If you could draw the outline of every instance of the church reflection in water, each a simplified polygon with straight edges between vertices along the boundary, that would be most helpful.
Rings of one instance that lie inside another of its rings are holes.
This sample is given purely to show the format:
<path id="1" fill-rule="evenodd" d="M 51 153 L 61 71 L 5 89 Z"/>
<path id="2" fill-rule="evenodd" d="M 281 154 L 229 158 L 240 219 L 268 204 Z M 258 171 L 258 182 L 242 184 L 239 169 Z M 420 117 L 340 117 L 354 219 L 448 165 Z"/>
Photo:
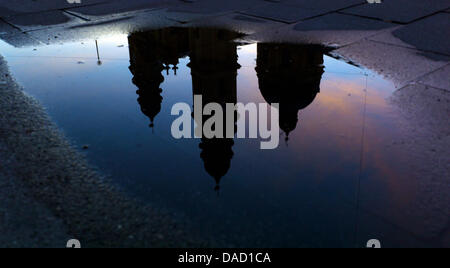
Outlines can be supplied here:
<path id="1" fill-rule="evenodd" d="M 138 102 L 142 111 L 150 120 L 150 127 L 154 128 L 154 122 L 161 109 L 163 99 L 161 85 L 164 81 L 163 72 L 172 72 L 176 75 L 180 59 L 189 56 L 190 60 L 188 66 L 191 70 L 193 95 L 203 95 L 203 105 L 210 103 L 218 103 L 225 108 L 226 103 L 237 103 L 237 73 L 239 69 L 237 49 L 238 44 L 232 41 L 238 38 L 240 34 L 226 30 L 206 28 L 167 28 L 142 32 L 137 32 L 129 35 L 130 63 L 130 70 L 133 75 L 133 83 L 137 86 Z M 312 103 L 319 92 L 321 79 L 324 72 L 323 62 L 324 50 L 319 47 L 303 45 L 260 43 L 257 48 L 257 65 L 256 69 L 261 93 L 268 104 L 279 103 L 279 120 L 280 128 L 285 134 L 287 143 L 289 134 L 297 128 L 299 111 L 304 109 Z M 226 175 L 230 168 L 233 155 L 234 140 L 202 137 L 200 145 L 201 152 L 200 156 L 204 163 L 205 170 L 217 181 L 216 191 L 220 190 L 220 180 Z M 203 117 L 203 123 L 209 118 Z M 234 130 L 236 133 L 236 121 Z"/>

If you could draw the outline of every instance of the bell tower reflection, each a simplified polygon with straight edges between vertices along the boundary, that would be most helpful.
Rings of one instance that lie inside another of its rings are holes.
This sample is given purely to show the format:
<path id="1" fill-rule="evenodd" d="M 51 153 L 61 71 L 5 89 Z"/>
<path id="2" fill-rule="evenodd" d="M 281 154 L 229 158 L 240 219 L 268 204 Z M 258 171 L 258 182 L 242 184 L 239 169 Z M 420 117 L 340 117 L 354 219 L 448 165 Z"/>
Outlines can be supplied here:
<path id="1" fill-rule="evenodd" d="M 161 96 L 162 90 L 160 86 L 164 81 L 164 77 L 161 73 L 165 70 L 168 76 L 172 69 L 175 75 L 178 68 L 179 59 L 187 55 L 189 48 L 188 33 L 186 29 L 172 28 L 162 29 L 144 32 L 137 32 L 132 34 L 128 37 L 130 57 L 130 70 L 133 75 L 133 83 L 137 86 L 138 102 L 140 104 L 142 112 L 151 120 L 150 127 L 154 128 L 154 121 L 156 116 L 160 113 L 163 97 Z"/>
<path id="2" fill-rule="evenodd" d="M 204 105 L 211 103 L 219 103 L 224 109 L 227 103 L 237 103 L 237 70 L 241 67 L 237 62 L 237 45 L 231 41 L 239 37 L 238 33 L 220 29 L 196 28 L 191 29 L 183 28 L 167 28 L 163 29 L 134 33 L 129 36 L 130 60 L 130 70 L 133 75 L 133 82 L 137 87 L 138 101 L 144 114 L 149 117 L 151 122 L 150 127 L 154 126 L 155 117 L 160 113 L 163 99 L 161 85 L 164 81 L 163 72 L 176 74 L 179 59 L 188 55 L 190 56 L 190 62 L 187 66 L 191 68 L 193 95 L 202 95 Z M 216 190 L 220 190 L 220 181 L 227 173 L 230 168 L 233 154 L 234 139 L 216 138 L 209 139 L 202 136 L 200 146 L 201 152 L 200 156 L 204 163 L 205 170 L 216 180 Z M 209 117 L 203 116 L 203 122 L 207 121 Z M 226 136 L 226 128 L 223 135 Z"/>
<path id="3" fill-rule="evenodd" d="M 299 120 L 298 115 L 299 111 L 310 105 L 320 91 L 320 85 L 322 76 L 324 72 L 323 60 L 324 52 L 322 47 L 306 45 L 260 43 L 257 48 L 257 65 L 256 70 L 259 82 L 259 86 L 261 93 L 268 104 L 279 103 L 279 122 L 281 130 L 286 134 L 286 142 L 288 142 L 290 133 L 296 129 Z"/>
<path id="4" fill-rule="evenodd" d="M 193 89 L 193 95 L 201 95 L 203 99 L 203 105 L 210 103 L 217 103 L 221 105 L 224 111 L 227 103 L 237 104 L 237 70 L 241 67 L 237 62 L 237 45 L 232 40 L 237 38 L 238 34 L 230 31 L 213 29 L 191 29 L 190 34 L 191 61 L 188 65 L 191 69 Z M 202 159 L 206 170 L 216 181 L 216 191 L 220 191 L 220 181 L 226 175 L 230 168 L 232 159 L 234 154 L 232 148 L 234 145 L 234 140 L 230 138 L 215 138 L 210 139 L 202 137 L 200 145 Z M 207 121 L 210 116 L 203 116 L 203 123 Z M 227 130 L 224 129 L 223 137 L 226 137 Z M 224 114 L 223 122 L 227 122 Z M 234 126 L 234 132 L 236 132 L 236 126 Z"/>

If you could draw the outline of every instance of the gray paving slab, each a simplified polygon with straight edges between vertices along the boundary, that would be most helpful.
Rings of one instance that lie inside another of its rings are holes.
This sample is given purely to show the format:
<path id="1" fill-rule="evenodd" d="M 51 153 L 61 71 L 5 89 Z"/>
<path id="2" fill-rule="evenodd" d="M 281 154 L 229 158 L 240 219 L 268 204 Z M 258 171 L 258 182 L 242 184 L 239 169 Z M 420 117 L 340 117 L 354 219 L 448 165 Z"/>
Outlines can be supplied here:
<path id="1" fill-rule="evenodd" d="M 172 9 L 166 9 L 162 10 L 158 10 L 154 12 L 165 18 L 169 20 L 184 24 L 187 23 L 194 21 L 208 18 L 212 18 L 225 15 L 231 13 L 229 12 L 210 13 L 206 12 L 183 12 Z"/>
<path id="2" fill-rule="evenodd" d="M 270 20 L 263 19 L 245 15 L 241 14 L 232 13 L 221 16 L 215 17 L 209 17 L 204 19 L 196 20 L 185 25 L 191 27 L 213 27 L 222 28 L 242 33 L 249 35 L 277 28 L 284 27 L 286 24 Z"/>
<path id="3" fill-rule="evenodd" d="M 249 15 L 257 17 L 264 18 L 287 23 L 294 23 L 306 19 L 314 17 L 325 14 L 328 12 L 317 9 L 307 9 L 302 7 L 286 5 L 281 4 L 277 3 L 269 3 L 264 5 L 252 8 L 241 12 L 243 14 Z"/>
<path id="4" fill-rule="evenodd" d="M 362 4 L 367 3 L 367 0 L 332 0 L 334 1 L 326 0 L 280 0 L 275 2 L 283 4 L 311 9 L 315 9 L 319 10 L 323 12 L 328 12 L 335 11 L 351 7 Z"/>
<path id="5" fill-rule="evenodd" d="M 301 32 L 310 38 L 319 41 L 322 43 L 333 43 L 339 45 L 346 45 L 357 41 L 374 34 L 378 31 L 396 27 L 396 25 L 384 22 L 378 21 L 352 16 L 340 14 L 331 14 L 298 23 L 293 28 L 293 30 Z"/>
<path id="6" fill-rule="evenodd" d="M 137 31 L 146 30 L 164 27 L 178 26 L 182 25 L 175 21 L 167 19 L 157 10 L 153 11 L 139 12 L 132 15 L 109 19 L 101 20 L 90 22 L 85 22 L 81 24 L 72 26 L 62 26 L 37 30 L 28 32 L 31 37 L 45 44 L 56 44 L 68 42 L 73 42 L 92 41 L 99 38 L 119 34 L 126 34 Z"/>
<path id="7" fill-rule="evenodd" d="M 191 2 L 189 1 L 179 1 L 174 4 L 169 10 L 178 12 L 201 13 L 205 14 L 220 13 L 228 12 L 245 10 L 252 7 L 256 7 L 267 4 L 267 2 L 263 0 L 244 0 L 246 1 L 238 0 L 217 1 L 205 0 L 196 0 Z"/>
<path id="8" fill-rule="evenodd" d="M 83 20 L 59 10 L 55 10 L 49 11 L 35 13 L 31 13 L 14 16 L 5 18 L 4 20 L 22 30 L 23 31 L 29 31 L 36 30 L 44 28 L 52 27 L 63 24 L 75 24 L 84 22 Z"/>
<path id="9" fill-rule="evenodd" d="M 445 56 L 436 56 L 436 54 L 422 52 L 417 50 L 384 44 L 368 40 L 364 40 L 339 49 L 334 52 L 339 55 L 360 65 L 377 72 L 395 83 L 396 87 L 403 87 L 421 77 L 445 66 L 450 62 L 450 58 Z"/>
<path id="10" fill-rule="evenodd" d="M 399 28 L 391 32 L 387 32 L 371 37 L 371 40 L 397 45 L 414 48 L 421 50 L 434 52 L 444 54 L 450 56 L 450 14 L 444 13 L 440 13 Z"/>
<path id="11" fill-rule="evenodd" d="M 147 0 L 129 0 L 124 2 L 123 0 L 117 0 L 96 5 L 79 7 L 75 8 L 66 9 L 68 12 L 76 14 L 81 17 L 88 20 L 103 19 L 103 18 L 114 17 L 122 14 L 140 10 L 150 10 L 160 8 L 169 7 L 171 3 L 180 1 L 175 0 L 155 0 L 151 1 Z"/>
<path id="12" fill-rule="evenodd" d="M 0 40 L 1 40 L 15 47 L 21 47 L 36 46 L 41 44 L 37 41 L 30 37 L 28 34 L 24 33 L 18 29 L 13 27 L 10 25 L 2 21 L 0 21 Z"/>
<path id="13" fill-rule="evenodd" d="M 45 11 L 54 10 L 79 6 L 84 6 L 96 4 L 104 2 L 111 2 L 116 0 L 82 0 L 80 4 L 74 3 L 72 4 L 65 0 L 57 0 L 59 1 L 51 0 L 16 0 L 12 1 L 8 0 L 0 0 L 0 17 L 7 17 L 14 16 L 19 14 L 28 13 L 40 12 Z"/>
<path id="14" fill-rule="evenodd" d="M 270 40 L 268 39 L 290 42 L 299 42 L 313 44 L 318 44 L 335 47 L 341 47 L 361 40 L 362 39 L 376 34 L 380 31 L 385 31 L 389 29 L 397 27 L 397 25 L 369 19 L 348 15 L 333 13 L 297 23 L 293 26 L 290 25 L 273 31 L 264 31 L 253 38 L 257 40 Z"/>
<path id="15" fill-rule="evenodd" d="M 426 1 L 420 0 L 386 0 L 380 4 L 368 4 L 343 10 L 344 13 L 367 17 L 375 18 L 383 20 L 404 23 L 409 23 L 416 20 L 433 14 L 437 12 L 447 10 L 450 6 L 450 1 L 446 0 L 430 0 Z"/>
<path id="16" fill-rule="evenodd" d="M 417 80 L 419 83 L 437 88 L 446 90 L 450 93 L 450 64 L 442 68 L 433 72 L 422 77 Z"/>

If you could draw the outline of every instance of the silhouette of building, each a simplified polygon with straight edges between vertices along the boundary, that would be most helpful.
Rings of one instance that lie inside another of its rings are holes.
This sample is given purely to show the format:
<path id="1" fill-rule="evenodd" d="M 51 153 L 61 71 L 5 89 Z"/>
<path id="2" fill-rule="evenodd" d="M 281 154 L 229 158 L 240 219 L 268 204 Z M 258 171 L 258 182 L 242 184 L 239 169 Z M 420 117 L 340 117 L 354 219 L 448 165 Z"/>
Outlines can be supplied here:
<path id="1" fill-rule="evenodd" d="M 130 70 L 133 75 L 133 83 L 139 88 L 136 92 L 139 96 L 138 101 L 144 114 L 150 118 L 152 128 L 155 118 L 161 110 L 161 106 L 163 99 L 161 95 L 162 91 L 160 87 L 164 80 L 163 72 L 173 70 L 175 75 L 180 58 L 190 55 L 190 62 L 188 66 L 191 68 L 193 95 L 202 95 L 204 105 L 211 103 L 218 103 L 223 106 L 224 110 L 227 103 L 237 103 L 237 71 L 240 67 L 237 61 L 237 45 L 231 41 L 238 38 L 239 34 L 225 30 L 202 28 L 168 28 L 164 29 L 133 33 L 129 36 L 130 60 Z M 218 138 L 209 139 L 203 136 L 199 145 L 201 152 L 200 156 L 204 163 L 205 169 L 216 181 L 216 191 L 220 189 L 220 180 L 228 172 L 234 154 L 232 150 L 234 139 Z M 209 117 L 204 115 L 203 122 L 207 121 Z M 226 128 L 223 135 L 226 136 Z"/>
<path id="2" fill-rule="evenodd" d="M 238 38 L 238 34 L 230 31 L 214 29 L 190 29 L 190 48 L 191 50 L 189 67 L 191 68 L 193 91 L 193 95 L 202 95 L 203 107 L 210 103 L 219 103 L 225 111 L 227 103 L 237 104 L 237 70 L 241 67 L 238 63 L 237 46 L 232 40 Z M 232 159 L 234 154 L 232 148 L 234 144 L 234 140 L 226 137 L 226 127 L 224 127 L 223 138 L 214 138 L 210 139 L 203 137 L 199 146 L 202 151 L 201 156 L 206 170 L 216 181 L 216 191 L 220 191 L 220 181 L 227 173 L 230 168 Z M 207 121 L 210 116 L 203 116 L 203 123 Z M 226 112 L 222 121 L 226 123 Z M 236 131 L 236 126 L 234 125 L 234 134 Z"/>
<path id="3" fill-rule="evenodd" d="M 166 28 L 164 29 L 133 33 L 128 37 L 130 56 L 130 70 L 133 75 L 133 83 L 138 87 L 137 94 L 139 95 L 138 100 L 142 111 L 151 121 L 150 127 L 153 127 L 155 118 L 161 110 L 161 106 L 163 98 L 161 95 L 162 91 L 160 86 L 164 81 L 163 71 L 166 70 L 168 75 L 171 68 L 175 74 L 178 68 L 179 58 L 185 57 L 188 53 L 189 47 L 188 30 L 180 28 Z"/>
<path id="4" fill-rule="evenodd" d="M 324 52 L 323 48 L 317 46 L 285 44 L 259 43 L 257 49 L 257 65 L 256 70 L 259 82 L 259 86 L 261 93 L 268 104 L 279 103 L 279 123 L 280 127 L 285 133 L 287 142 L 292 131 L 296 129 L 299 120 L 298 115 L 299 111 L 310 105 L 320 91 L 320 85 L 322 76 L 324 72 L 323 60 Z"/>

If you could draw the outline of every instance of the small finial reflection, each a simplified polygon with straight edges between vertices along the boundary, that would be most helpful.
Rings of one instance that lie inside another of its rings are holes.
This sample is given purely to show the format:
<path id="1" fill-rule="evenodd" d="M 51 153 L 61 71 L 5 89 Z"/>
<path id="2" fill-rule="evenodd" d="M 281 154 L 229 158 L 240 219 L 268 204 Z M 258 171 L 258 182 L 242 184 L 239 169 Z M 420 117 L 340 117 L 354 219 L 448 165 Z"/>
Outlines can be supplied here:
<path id="1" fill-rule="evenodd" d="M 99 48 L 98 44 L 98 40 L 95 40 L 96 47 L 97 57 L 97 65 L 100 66 L 102 65 L 102 62 L 100 58 Z"/>
<path id="2" fill-rule="evenodd" d="M 177 65 L 173 65 L 175 66 L 171 69 L 174 71 L 174 74 L 176 77 L 177 73 L 178 68 L 179 69 Z"/>

